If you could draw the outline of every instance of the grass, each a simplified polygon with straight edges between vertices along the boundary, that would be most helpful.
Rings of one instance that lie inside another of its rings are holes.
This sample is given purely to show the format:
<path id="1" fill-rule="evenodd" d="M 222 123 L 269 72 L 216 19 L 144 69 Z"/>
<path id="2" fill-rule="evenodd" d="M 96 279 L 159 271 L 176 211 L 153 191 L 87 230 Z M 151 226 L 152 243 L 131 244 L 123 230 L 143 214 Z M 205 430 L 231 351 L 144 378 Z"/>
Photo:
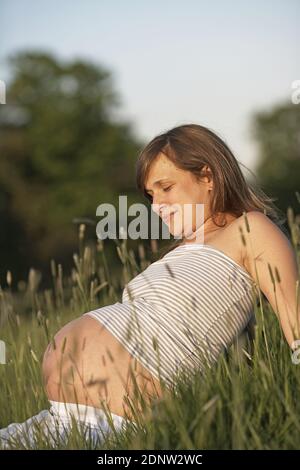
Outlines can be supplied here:
<path id="1" fill-rule="evenodd" d="M 219 361 L 201 374 L 196 369 L 190 381 L 179 375 L 174 390 L 147 406 L 140 395 L 132 406 L 134 410 L 141 405 L 143 413 L 136 412 L 136 421 L 121 432 L 112 433 L 96 449 L 294 449 L 300 449 L 300 402 L 299 398 L 300 382 L 300 366 L 292 362 L 290 349 L 283 335 L 276 316 L 265 299 L 261 298 L 254 306 L 256 319 L 255 336 L 251 348 L 239 347 L 234 343 L 226 353 L 221 354 Z M 44 351 L 59 329 L 73 319 L 94 308 L 113 303 L 119 300 L 124 284 L 149 265 L 150 261 L 146 259 L 143 246 L 139 245 L 139 257 L 138 262 L 132 250 L 128 250 L 126 240 L 117 244 L 120 266 L 119 284 L 112 282 L 106 259 L 104 244 L 98 240 L 95 247 L 85 244 L 83 225 L 79 233 L 79 251 L 74 257 L 74 269 L 69 277 L 63 275 L 62 267 L 50 261 L 54 288 L 39 292 L 37 273 L 31 269 L 27 284 L 20 283 L 17 294 L 11 292 L 12 283 L 11 274 L 7 275 L 8 288 L 0 290 L 1 338 L 6 344 L 6 364 L 0 364 L 1 393 L 0 398 L 0 429 L 13 422 L 20 423 L 50 406 L 43 387 L 41 365 Z M 84 438 L 75 426 L 66 445 L 57 442 L 55 449 L 94 449 L 91 441 Z M 299 226 L 295 217 L 289 212 L 293 241 L 299 234 Z M 37 448 L 44 449 L 53 447 L 40 435 Z M 18 442 L 10 447 L 20 449 L 30 447 Z"/>

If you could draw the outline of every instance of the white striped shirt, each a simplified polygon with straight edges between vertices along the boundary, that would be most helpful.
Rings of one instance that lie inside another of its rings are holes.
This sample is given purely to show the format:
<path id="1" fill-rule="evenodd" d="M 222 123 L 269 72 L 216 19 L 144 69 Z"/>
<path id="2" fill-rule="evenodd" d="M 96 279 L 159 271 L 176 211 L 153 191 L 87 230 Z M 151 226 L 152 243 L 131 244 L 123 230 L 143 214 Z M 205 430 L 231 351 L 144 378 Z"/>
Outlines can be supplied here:
<path id="1" fill-rule="evenodd" d="M 133 278 L 125 287 L 122 294 L 122 301 L 85 313 L 99 320 L 137 360 L 157 378 L 161 378 L 167 386 L 172 386 L 176 372 L 183 369 L 186 374 L 195 367 L 201 369 L 204 360 L 209 365 L 214 363 L 221 352 L 229 347 L 244 330 L 254 313 L 255 283 L 245 269 L 221 251 L 209 245 L 194 243 L 178 246 L 163 257 L 149 265 L 145 270 Z"/>

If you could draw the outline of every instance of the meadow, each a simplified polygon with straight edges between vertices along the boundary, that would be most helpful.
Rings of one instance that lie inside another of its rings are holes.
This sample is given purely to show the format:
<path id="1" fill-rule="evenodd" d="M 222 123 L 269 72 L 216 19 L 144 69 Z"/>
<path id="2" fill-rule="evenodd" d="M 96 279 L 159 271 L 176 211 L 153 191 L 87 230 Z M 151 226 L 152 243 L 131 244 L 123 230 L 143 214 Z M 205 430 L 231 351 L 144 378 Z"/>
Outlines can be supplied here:
<path id="1" fill-rule="evenodd" d="M 292 449 L 300 449 L 300 399 L 300 364 L 293 363 L 290 349 L 284 337 L 276 316 L 265 298 L 260 296 L 254 306 L 256 323 L 254 338 L 242 344 L 233 344 L 227 352 L 221 355 L 219 361 L 202 375 L 195 371 L 191 381 L 179 376 L 174 391 L 147 407 L 138 391 L 131 407 L 135 412 L 135 424 L 130 424 L 123 432 L 112 432 L 96 449 Z M 13 422 L 20 423 L 50 406 L 42 384 L 41 365 L 44 351 L 56 333 L 64 324 L 88 311 L 120 300 L 123 287 L 131 278 L 146 268 L 150 262 L 145 256 L 143 245 L 139 244 L 138 255 L 128 249 L 126 239 L 116 242 L 116 248 L 120 262 L 119 278 L 111 276 L 105 253 L 105 242 L 98 240 L 93 244 L 86 243 L 84 225 L 80 225 L 78 251 L 74 256 L 74 266 L 70 275 L 64 275 L 62 266 L 51 260 L 52 288 L 40 290 L 38 274 L 31 268 L 27 282 L 18 283 L 17 292 L 13 291 L 14 280 L 10 272 L 7 273 L 7 286 L 0 289 L 0 339 L 6 343 L 6 364 L 0 364 L 0 429 Z M 94 449 L 91 441 L 84 439 L 79 430 L 74 427 L 67 444 L 57 443 L 56 449 Z M 293 211 L 288 210 L 288 218 L 295 254 L 299 260 L 300 229 L 299 216 L 294 216 Z M 41 434 L 38 443 L 38 449 L 52 448 Z M 31 447 L 18 441 L 11 448 L 22 449 Z M 143 409 L 143 413 L 138 412 L 137 405 Z"/>

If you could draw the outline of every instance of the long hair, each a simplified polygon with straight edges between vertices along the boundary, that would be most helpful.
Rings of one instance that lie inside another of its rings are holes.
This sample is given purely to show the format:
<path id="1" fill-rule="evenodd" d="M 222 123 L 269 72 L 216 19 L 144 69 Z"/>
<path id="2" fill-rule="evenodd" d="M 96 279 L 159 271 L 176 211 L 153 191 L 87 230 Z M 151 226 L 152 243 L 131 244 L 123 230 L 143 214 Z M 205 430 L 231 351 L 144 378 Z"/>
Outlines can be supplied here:
<path id="1" fill-rule="evenodd" d="M 198 178 L 203 176 L 202 169 L 206 165 L 210 168 L 214 184 L 211 201 L 210 210 L 213 222 L 221 228 L 224 224 L 219 225 L 215 217 L 221 213 L 229 213 L 240 217 L 245 212 L 254 210 L 263 212 L 267 216 L 287 235 L 286 231 L 283 225 L 286 221 L 285 215 L 273 203 L 275 199 L 266 195 L 262 189 L 246 180 L 240 168 L 239 163 L 228 146 L 215 132 L 204 126 L 196 124 L 186 124 L 174 128 L 153 138 L 141 151 L 136 162 L 136 182 L 138 190 L 152 203 L 152 197 L 145 191 L 145 183 L 151 165 L 160 152 L 162 153 L 180 169 L 190 171 Z M 180 239 L 162 250 L 161 257 L 181 243 Z"/>

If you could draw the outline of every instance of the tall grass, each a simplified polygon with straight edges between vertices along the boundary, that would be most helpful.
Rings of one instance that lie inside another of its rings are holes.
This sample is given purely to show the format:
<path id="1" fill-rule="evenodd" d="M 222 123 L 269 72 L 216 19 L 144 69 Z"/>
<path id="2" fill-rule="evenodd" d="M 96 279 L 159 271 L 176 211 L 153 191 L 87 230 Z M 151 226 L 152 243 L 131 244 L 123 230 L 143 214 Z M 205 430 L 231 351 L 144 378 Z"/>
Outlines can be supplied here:
<path id="1" fill-rule="evenodd" d="M 110 434 L 97 448 L 114 449 L 298 449 L 300 445 L 300 399 L 300 366 L 292 362 L 290 349 L 283 335 L 276 316 L 264 298 L 260 297 L 254 307 L 256 320 L 255 335 L 251 349 L 233 344 L 228 351 L 223 353 L 217 363 L 200 374 L 197 370 L 192 371 L 192 380 L 179 375 L 174 390 L 165 394 L 160 400 L 153 400 L 151 406 L 146 406 L 142 396 L 137 396 L 137 402 L 130 403 L 133 408 L 142 407 L 142 413 L 136 412 L 136 420 L 123 431 Z M 146 259 L 144 249 L 140 243 L 138 260 L 133 251 L 127 249 L 127 241 L 117 242 L 116 248 L 120 261 L 120 275 L 117 281 L 111 278 L 105 253 L 104 243 L 98 240 L 94 246 L 85 243 L 84 234 L 85 227 L 80 225 L 78 253 L 74 255 L 74 267 L 70 276 L 64 276 L 62 266 L 51 261 L 53 288 L 42 291 L 38 290 L 39 276 L 35 270 L 30 270 L 27 283 L 20 283 L 16 294 L 12 292 L 13 279 L 9 271 L 7 275 L 8 287 L 0 290 L 0 304 L 1 338 L 6 344 L 6 364 L 0 364 L 0 429 L 12 422 L 22 422 L 50 406 L 43 387 L 41 364 L 45 349 L 56 333 L 62 326 L 85 312 L 120 300 L 120 296 L 125 283 L 148 266 L 151 261 Z M 58 442 L 55 448 L 86 449 L 93 448 L 91 441 L 84 438 L 75 426 L 66 445 Z M 299 243 L 299 220 L 289 209 L 288 218 L 295 250 Z M 40 435 L 38 445 L 40 449 L 52 448 Z M 10 448 L 30 448 L 20 442 Z"/>

